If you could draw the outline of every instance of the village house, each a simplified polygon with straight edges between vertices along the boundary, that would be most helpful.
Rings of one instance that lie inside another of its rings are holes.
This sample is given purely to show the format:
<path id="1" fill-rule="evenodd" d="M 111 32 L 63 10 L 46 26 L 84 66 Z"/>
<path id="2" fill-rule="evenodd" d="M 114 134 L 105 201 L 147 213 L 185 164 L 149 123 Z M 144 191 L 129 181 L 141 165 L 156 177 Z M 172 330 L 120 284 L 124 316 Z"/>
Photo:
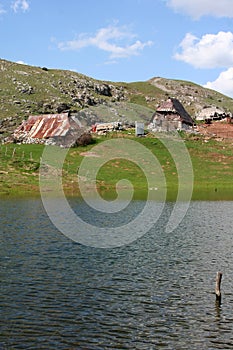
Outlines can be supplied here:
<path id="1" fill-rule="evenodd" d="M 183 106 L 177 99 L 173 98 L 169 98 L 158 107 L 153 115 L 150 123 L 148 127 L 150 129 L 153 131 L 168 131 L 185 130 L 189 130 L 193 128 L 194 122 L 190 115 L 188 113 Z"/>
<path id="2" fill-rule="evenodd" d="M 222 120 L 226 118 L 231 120 L 232 116 L 231 113 L 226 113 L 224 110 L 214 106 L 209 106 L 202 109 L 202 110 L 197 113 L 196 118 L 197 121 L 206 121 L 210 122 L 211 121 Z"/>
<path id="3" fill-rule="evenodd" d="M 87 131 L 83 128 L 81 124 L 76 118 L 71 116 L 67 113 L 62 113 L 58 114 L 48 114 L 32 116 L 29 116 L 27 120 L 23 121 L 19 126 L 14 132 L 13 136 L 14 142 L 19 143 L 39 143 L 52 144 L 61 146 L 66 147 L 70 147 L 75 145 L 80 137 Z"/>

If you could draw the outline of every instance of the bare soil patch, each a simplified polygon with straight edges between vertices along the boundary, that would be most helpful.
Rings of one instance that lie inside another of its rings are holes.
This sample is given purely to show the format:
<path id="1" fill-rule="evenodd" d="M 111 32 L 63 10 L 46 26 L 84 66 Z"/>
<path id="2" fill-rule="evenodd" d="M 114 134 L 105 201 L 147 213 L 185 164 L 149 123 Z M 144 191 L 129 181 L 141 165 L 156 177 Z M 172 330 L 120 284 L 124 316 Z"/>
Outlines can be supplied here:
<path id="1" fill-rule="evenodd" d="M 198 127 L 198 131 L 202 134 L 208 137 L 213 137 L 227 139 L 233 139 L 233 124 L 229 123 L 221 122 L 213 122 L 210 124 L 205 124 Z"/>

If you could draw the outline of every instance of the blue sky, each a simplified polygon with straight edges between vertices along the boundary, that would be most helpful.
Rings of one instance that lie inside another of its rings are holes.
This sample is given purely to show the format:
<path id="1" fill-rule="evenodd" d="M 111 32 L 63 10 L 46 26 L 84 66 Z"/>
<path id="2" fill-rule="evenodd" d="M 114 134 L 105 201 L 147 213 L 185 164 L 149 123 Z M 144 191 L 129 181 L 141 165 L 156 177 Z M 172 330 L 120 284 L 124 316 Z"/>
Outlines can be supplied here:
<path id="1" fill-rule="evenodd" d="M 191 81 L 216 90 L 233 97 L 233 0 L 96 0 L 0 0 L 0 30 L 1 50 L 0 57 L 12 61 L 37 66 L 72 70 L 102 80 L 132 82 L 133 81 L 145 81 L 153 77 L 161 77 Z"/>

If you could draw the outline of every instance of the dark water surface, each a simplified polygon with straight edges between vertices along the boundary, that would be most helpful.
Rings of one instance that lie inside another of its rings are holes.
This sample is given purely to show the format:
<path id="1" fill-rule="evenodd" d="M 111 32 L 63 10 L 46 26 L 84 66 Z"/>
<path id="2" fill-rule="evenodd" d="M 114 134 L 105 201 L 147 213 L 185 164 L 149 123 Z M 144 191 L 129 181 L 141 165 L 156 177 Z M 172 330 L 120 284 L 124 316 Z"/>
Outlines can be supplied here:
<path id="1" fill-rule="evenodd" d="M 159 221 L 146 235 L 129 245 L 118 248 L 105 249 L 86 247 L 72 241 L 58 231 L 50 222 L 39 200 L 0 200 L 0 222 L 1 240 L 0 257 L 1 261 L 0 338 L 0 349 L 178 349 L 233 349 L 233 290 L 232 286 L 233 268 L 233 202 L 192 202 L 186 216 L 178 228 L 170 234 L 165 232 L 165 223 L 170 213 L 172 204 L 168 202 Z M 215 278 L 217 270 L 223 272 L 222 288 L 223 294 L 221 307 L 215 304 Z M 72 206 L 82 206 L 82 202 L 76 201 Z"/>

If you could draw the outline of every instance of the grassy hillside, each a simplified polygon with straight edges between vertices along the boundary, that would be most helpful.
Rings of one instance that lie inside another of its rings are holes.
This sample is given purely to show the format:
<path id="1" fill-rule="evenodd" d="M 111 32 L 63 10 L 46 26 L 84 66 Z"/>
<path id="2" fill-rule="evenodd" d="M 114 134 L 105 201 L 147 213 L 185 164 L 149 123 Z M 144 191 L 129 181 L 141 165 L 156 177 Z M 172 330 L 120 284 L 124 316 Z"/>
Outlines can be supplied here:
<path id="1" fill-rule="evenodd" d="M 72 105 L 72 99 L 70 95 L 71 91 L 76 80 L 81 84 L 81 82 L 87 83 L 90 79 L 78 74 L 67 71 L 53 70 L 48 70 L 45 68 L 34 67 L 1 60 L 0 63 L 1 78 L 0 83 L 0 99 L 1 103 L 0 108 L 0 118 L 9 117 L 17 115 L 23 116 L 25 115 L 46 112 L 46 109 L 54 111 L 57 106 L 61 103 Z"/>
<path id="2" fill-rule="evenodd" d="M 212 90 L 206 89 L 196 84 L 190 82 L 160 78 L 153 78 L 148 81 L 128 83 L 120 82 L 116 83 L 112 82 L 100 81 L 75 72 L 62 70 L 48 69 L 45 67 L 34 67 L 15 63 L 4 60 L 0 60 L 0 119 L 17 116 L 19 120 L 26 117 L 31 114 L 48 113 L 55 113 L 67 109 L 74 112 L 89 108 L 95 109 L 95 107 L 106 106 L 110 112 L 114 104 L 116 111 L 120 105 L 122 109 L 128 109 L 132 106 L 128 103 L 155 110 L 159 103 L 164 100 L 169 96 L 178 98 L 193 117 L 195 117 L 195 113 L 207 105 L 213 105 L 223 108 L 227 111 L 233 111 L 233 99 Z M 146 116 L 147 120 L 150 116 Z"/>

